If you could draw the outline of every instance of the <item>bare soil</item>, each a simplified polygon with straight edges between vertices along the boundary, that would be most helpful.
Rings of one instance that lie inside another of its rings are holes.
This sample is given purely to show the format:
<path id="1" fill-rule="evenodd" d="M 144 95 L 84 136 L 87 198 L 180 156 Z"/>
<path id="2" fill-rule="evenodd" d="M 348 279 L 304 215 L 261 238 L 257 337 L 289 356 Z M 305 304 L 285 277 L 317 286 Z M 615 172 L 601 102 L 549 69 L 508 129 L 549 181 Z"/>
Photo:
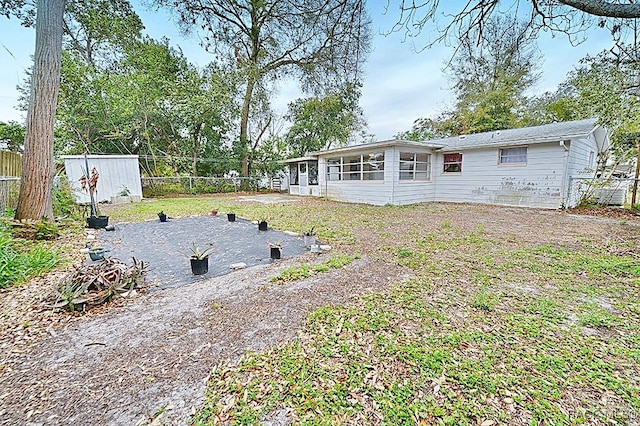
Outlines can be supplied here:
<path id="1" fill-rule="evenodd" d="M 412 272 L 379 259 L 384 253 L 380 230 L 363 228 L 356 229 L 359 243 L 373 246 L 370 254 L 341 269 L 315 275 L 311 278 L 283 285 L 272 284 L 269 280 L 285 267 L 305 262 L 321 262 L 325 258 L 310 254 L 269 265 L 259 265 L 220 277 L 120 300 L 106 307 L 81 316 L 53 312 L 42 305 L 43 295 L 51 290 L 56 274 L 0 293 L 0 313 L 3 319 L 0 329 L 0 424 L 124 424 L 187 424 L 190 414 L 200 406 L 210 371 L 222 361 L 236 362 L 247 351 L 259 351 L 291 341 L 304 326 L 309 313 L 321 306 L 346 304 L 364 294 L 388 290 L 393 283 L 411 278 Z M 622 232 L 630 232 L 640 242 L 640 222 L 635 217 L 615 218 L 592 217 L 562 212 L 483 206 L 465 206 L 441 204 L 429 208 L 428 217 L 423 209 L 407 210 L 400 216 L 386 219 L 384 240 L 405 231 L 408 224 L 422 223 L 426 229 L 437 229 L 446 220 L 461 228 L 483 226 L 486 234 L 494 239 L 517 235 L 510 245 L 524 247 L 540 243 L 569 244 L 585 237 L 609 240 L 614 244 Z"/>
<path id="2" fill-rule="evenodd" d="M 13 332 L 19 338 L 13 342 L 2 339 L 2 370 L 0 378 L 0 424 L 145 424 L 155 418 L 165 424 L 184 424 L 203 398 L 209 372 L 222 360 L 236 361 L 247 351 L 259 351 L 290 341 L 303 326 L 309 313 L 320 306 L 342 304 L 360 295 L 387 289 L 392 282 L 409 277 L 409 272 L 397 266 L 360 259 L 341 269 L 320 274 L 308 279 L 285 285 L 270 284 L 269 279 L 281 269 L 301 261 L 318 262 L 327 257 L 308 254 L 302 258 L 290 259 L 278 264 L 256 266 L 216 278 L 144 295 L 103 312 L 69 320 L 63 313 L 46 315 L 57 327 L 48 327 L 49 333 L 25 340 L 29 327 Z"/>

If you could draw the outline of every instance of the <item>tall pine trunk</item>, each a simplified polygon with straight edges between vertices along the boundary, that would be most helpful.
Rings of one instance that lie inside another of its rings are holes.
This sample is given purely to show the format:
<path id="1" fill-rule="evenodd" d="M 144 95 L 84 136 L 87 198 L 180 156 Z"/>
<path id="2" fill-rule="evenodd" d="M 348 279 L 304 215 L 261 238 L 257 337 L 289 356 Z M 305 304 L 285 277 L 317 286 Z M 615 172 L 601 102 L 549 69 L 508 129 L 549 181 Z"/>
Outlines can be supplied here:
<path id="1" fill-rule="evenodd" d="M 15 216 L 16 219 L 31 219 L 36 220 L 53 219 L 52 195 L 54 174 L 53 143 L 55 116 L 60 79 L 63 26 L 63 18 L 65 7 L 65 0 L 37 0 L 36 39 L 30 99 L 28 111 L 19 199 Z"/>

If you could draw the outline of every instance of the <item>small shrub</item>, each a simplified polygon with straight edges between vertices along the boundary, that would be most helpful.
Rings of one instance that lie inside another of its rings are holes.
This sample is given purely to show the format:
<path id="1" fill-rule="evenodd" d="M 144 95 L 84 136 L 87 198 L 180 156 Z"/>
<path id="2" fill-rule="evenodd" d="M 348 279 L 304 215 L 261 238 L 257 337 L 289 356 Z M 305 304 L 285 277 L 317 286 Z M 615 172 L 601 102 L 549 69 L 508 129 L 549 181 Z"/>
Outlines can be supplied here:
<path id="1" fill-rule="evenodd" d="M 60 262 L 60 258 L 57 253 L 48 249 L 41 245 L 32 245 L 27 248 L 19 248 L 15 240 L 5 231 L 0 231 L 0 288 L 6 288 L 19 285 L 26 281 L 31 277 L 38 276 L 53 269 Z"/>
<path id="2" fill-rule="evenodd" d="M 71 186 L 67 179 L 64 177 L 60 177 L 59 181 L 53 186 L 53 212 L 56 217 L 63 216 L 68 216 L 73 213 L 76 205 Z"/>

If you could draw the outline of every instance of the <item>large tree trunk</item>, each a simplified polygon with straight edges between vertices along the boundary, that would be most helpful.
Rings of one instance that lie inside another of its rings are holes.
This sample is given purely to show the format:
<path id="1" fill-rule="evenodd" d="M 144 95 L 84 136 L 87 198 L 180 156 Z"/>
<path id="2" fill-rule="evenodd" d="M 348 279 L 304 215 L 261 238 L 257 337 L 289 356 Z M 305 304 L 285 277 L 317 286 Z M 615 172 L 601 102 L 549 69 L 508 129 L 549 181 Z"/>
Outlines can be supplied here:
<path id="1" fill-rule="evenodd" d="M 37 0 L 36 37 L 33 72 L 25 138 L 25 145 L 19 198 L 15 218 L 36 220 L 53 219 L 52 196 L 54 172 L 53 143 L 55 116 L 60 79 L 61 54 L 62 49 L 63 18 L 65 7 L 65 0 Z"/>
<path id="2" fill-rule="evenodd" d="M 240 128 L 240 138 L 241 160 L 241 174 L 244 178 L 249 176 L 249 164 L 248 160 L 250 144 L 248 138 L 248 125 L 250 109 L 250 106 L 255 85 L 255 78 L 249 77 L 243 101 L 243 105 L 241 113 Z"/>

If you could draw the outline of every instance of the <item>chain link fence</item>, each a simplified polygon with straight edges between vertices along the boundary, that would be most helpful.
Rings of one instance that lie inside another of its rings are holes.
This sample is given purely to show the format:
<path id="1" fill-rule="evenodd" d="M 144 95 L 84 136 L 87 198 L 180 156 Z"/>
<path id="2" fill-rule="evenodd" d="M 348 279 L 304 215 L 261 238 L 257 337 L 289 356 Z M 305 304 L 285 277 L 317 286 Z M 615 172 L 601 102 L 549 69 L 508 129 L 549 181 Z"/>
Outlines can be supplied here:
<path id="1" fill-rule="evenodd" d="M 570 178 L 569 195 L 569 205 L 579 205 L 584 203 L 628 207 L 632 199 L 633 184 L 635 180 L 634 178 L 610 178 L 606 179 L 600 178 Z M 636 194 L 636 203 L 640 202 L 640 194 Z"/>
<path id="2" fill-rule="evenodd" d="M 278 190 L 278 184 L 276 179 L 261 178 L 255 177 L 231 177 L 227 178 L 215 177 L 189 177 L 145 177 L 141 178 L 142 188 L 144 197 L 162 196 L 172 194 L 199 194 L 222 193 L 228 193 L 244 191 L 267 191 Z"/>

